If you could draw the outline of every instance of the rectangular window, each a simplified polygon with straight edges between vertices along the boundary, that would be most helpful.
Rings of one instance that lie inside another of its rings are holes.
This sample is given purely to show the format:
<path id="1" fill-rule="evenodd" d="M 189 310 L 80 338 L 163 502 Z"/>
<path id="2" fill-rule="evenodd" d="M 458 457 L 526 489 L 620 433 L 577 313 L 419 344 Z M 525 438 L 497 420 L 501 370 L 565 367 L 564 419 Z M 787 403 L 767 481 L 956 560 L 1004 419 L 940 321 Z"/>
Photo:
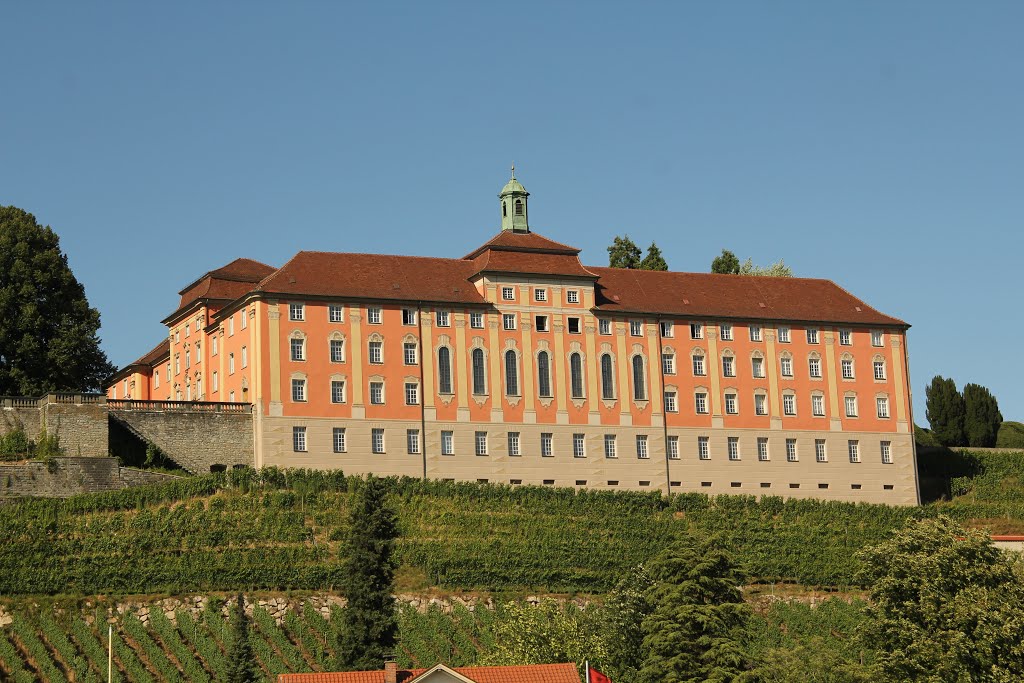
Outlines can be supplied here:
<path id="1" fill-rule="evenodd" d="M 839 333 L 839 341 L 840 345 L 847 346 L 852 345 L 852 330 L 846 329 L 841 329 Z"/>
<path id="2" fill-rule="evenodd" d="M 302 426 L 293 426 L 293 451 L 298 452 L 307 452 L 306 427 Z"/>
<path id="3" fill-rule="evenodd" d="M 475 454 L 478 456 L 485 456 L 488 454 L 487 441 L 487 431 L 477 431 L 475 434 Z"/>
<path id="4" fill-rule="evenodd" d="M 857 400 L 855 396 L 846 396 L 845 399 L 845 411 L 847 417 L 857 417 Z"/>
<path id="5" fill-rule="evenodd" d="M 854 367 L 852 359 L 841 359 L 841 370 L 843 379 L 854 379 Z"/>
<path id="6" fill-rule="evenodd" d="M 892 464 L 893 462 L 891 451 L 891 441 L 880 441 L 881 460 L 883 464 Z"/>
<path id="7" fill-rule="evenodd" d="M 604 434 L 604 458 L 617 458 L 618 456 L 615 450 L 615 434 Z"/>
<path id="8" fill-rule="evenodd" d="M 725 356 L 722 358 L 723 376 L 726 377 L 736 377 L 735 368 L 735 359 L 731 356 Z"/>
<path id="9" fill-rule="evenodd" d="M 403 359 L 405 365 L 417 365 L 417 346 L 415 342 L 407 342 L 403 344 Z"/>
<path id="10" fill-rule="evenodd" d="M 331 403 L 340 404 L 345 402 L 345 382 L 341 380 L 331 380 Z"/>
<path id="11" fill-rule="evenodd" d="M 344 428 L 335 427 L 332 431 L 333 449 L 334 453 L 342 453 L 347 451 L 346 443 L 346 429 Z"/>
<path id="12" fill-rule="evenodd" d="M 507 432 L 507 438 L 508 456 L 521 456 L 520 445 L 520 432 Z"/>
<path id="13" fill-rule="evenodd" d="M 411 382 L 405 383 L 404 387 L 405 401 L 406 405 L 419 405 L 418 394 L 418 389 L 419 385 L 416 383 Z"/>
<path id="14" fill-rule="evenodd" d="M 665 338 L 672 338 L 674 335 L 674 323 L 671 321 L 662 321 L 659 323 L 661 336 Z"/>
<path id="15" fill-rule="evenodd" d="M 371 432 L 371 451 L 376 454 L 381 454 L 385 453 L 385 436 L 383 428 L 373 428 Z"/>
<path id="16" fill-rule="evenodd" d="M 216 370 L 212 374 L 212 391 L 215 392 L 219 390 L 218 374 Z M 156 380 L 156 387 L 159 387 L 159 375 L 157 372 L 154 376 Z"/>
<path id="17" fill-rule="evenodd" d="M 701 436 L 698 439 L 698 456 L 700 460 L 710 460 L 709 437 Z"/>
<path id="18" fill-rule="evenodd" d="M 247 311 L 243 309 L 240 314 L 241 316 L 241 329 L 247 329 L 247 322 L 248 316 Z M 199 329 L 199 322 L 197 319 L 196 326 L 196 330 L 198 333 Z"/>
<path id="19" fill-rule="evenodd" d="M 373 405 L 384 405 L 384 382 L 370 382 L 370 403 Z"/>
<path id="20" fill-rule="evenodd" d="M 871 330 L 871 345 L 875 347 L 879 347 L 883 346 L 883 332 L 876 330 Z"/>
<path id="21" fill-rule="evenodd" d="M 667 444 L 668 458 L 674 460 L 678 460 L 680 456 L 679 451 L 679 436 L 669 436 L 667 440 Z"/>
<path id="22" fill-rule="evenodd" d="M 816 358 L 810 358 L 808 361 L 809 376 L 812 378 L 821 378 L 821 364 L 820 359 Z"/>
<path id="23" fill-rule="evenodd" d="M 636 435 L 636 450 L 638 459 L 649 459 L 648 446 L 648 439 L 647 435 Z"/>
<path id="24" fill-rule="evenodd" d="M 292 321 L 302 321 L 305 319 L 304 312 L 304 304 L 298 303 L 289 303 L 289 319 Z"/>
<path id="25" fill-rule="evenodd" d="M 217 336 L 213 336 L 211 342 L 211 356 L 218 356 L 218 340 Z"/>
<path id="26" fill-rule="evenodd" d="M 535 327 L 537 332 L 546 332 L 549 330 L 548 321 L 548 316 L 544 315 L 536 315 L 535 318 Z"/>
<path id="27" fill-rule="evenodd" d="M 755 357 L 752 360 L 752 376 L 755 378 L 765 378 L 764 369 L 764 365 L 763 358 Z"/>
<path id="28" fill-rule="evenodd" d="M 849 459 L 851 463 L 860 463 L 859 446 L 859 440 L 848 440 L 848 449 Z"/>
<path id="29" fill-rule="evenodd" d="M 229 353 L 228 360 L 228 368 L 229 374 L 233 374 L 235 371 L 235 362 L 233 353 Z M 176 356 L 175 360 L 176 366 L 176 373 L 179 371 L 177 366 L 178 362 L 178 358 Z"/>
<path id="30" fill-rule="evenodd" d="M 437 327 L 450 327 L 450 311 L 440 311 L 436 311 L 436 323 Z"/>
<path id="31" fill-rule="evenodd" d="M 306 380 L 302 379 L 291 379 L 292 399 L 295 402 L 306 402 Z"/>
<path id="32" fill-rule="evenodd" d="M 412 326 L 416 325 L 416 310 L 412 309 L 402 309 L 402 324 L 405 326 Z"/>
<path id="33" fill-rule="evenodd" d="M 370 364 L 383 364 L 383 356 L 382 352 L 383 342 L 379 341 L 370 341 L 368 345 L 368 359 Z"/>
<path id="34" fill-rule="evenodd" d="M 333 339 L 329 341 L 330 357 L 330 361 L 333 363 L 337 363 L 344 362 L 344 341 L 342 340 Z"/>
<path id="35" fill-rule="evenodd" d="M 881 419 L 889 418 L 889 412 L 888 397 L 876 397 L 877 417 Z"/>
<path id="36" fill-rule="evenodd" d="M 573 456 L 576 458 L 582 458 L 586 457 L 585 444 L 585 435 L 581 433 L 573 433 Z"/>
<path id="37" fill-rule="evenodd" d="M 516 314 L 503 314 L 503 329 L 507 331 L 514 330 L 516 329 Z"/>
<path id="38" fill-rule="evenodd" d="M 412 454 L 418 454 L 420 451 L 420 432 L 416 429 L 407 429 L 407 453 Z"/>
<path id="39" fill-rule="evenodd" d="M 441 455 L 454 455 L 454 435 L 453 431 L 447 430 L 443 430 L 441 433 Z"/>
<path id="40" fill-rule="evenodd" d="M 567 302 L 575 304 L 575 303 L 579 303 L 579 291 L 571 289 L 567 291 Z"/>
<path id="41" fill-rule="evenodd" d="M 581 334 L 581 323 L 580 318 L 576 317 L 567 317 L 567 329 L 570 334 Z"/>
<path id="42" fill-rule="evenodd" d="M 228 335 L 233 336 L 235 332 L 235 317 L 233 314 L 228 320 Z M 177 337 L 176 340 L 177 342 Z"/>
<path id="43" fill-rule="evenodd" d="M 807 344 L 818 344 L 818 328 L 814 327 L 807 327 Z"/>
<path id="44" fill-rule="evenodd" d="M 290 353 L 292 361 L 305 361 L 305 356 L 304 350 L 305 348 L 305 343 L 303 339 L 292 338 L 290 341 Z"/>
<path id="45" fill-rule="evenodd" d="M 733 341 L 733 330 L 731 324 L 722 324 L 719 328 L 720 335 L 720 339 L 724 341 Z"/>
<path id="46" fill-rule="evenodd" d="M 758 437 L 757 441 L 758 459 L 761 461 L 766 461 L 770 460 L 768 444 L 768 438 L 764 437 Z"/>
<path id="47" fill-rule="evenodd" d="M 786 449 L 787 461 L 792 462 L 797 462 L 799 458 L 797 448 L 797 440 L 793 438 L 786 438 Z"/>
<path id="48" fill-rule="evenodd" d="M 778 327 L 778 339 L 780 343 L 790 343 L 791 340 L 790 335 L 790 327 Z"/>
<path id="49" fill-rule="evenodd" d="M 727 439 L 728 459 L 735 461 L 740 460 L 739 441 L 739 437 L 728 437 Z"/>
<path id="50" fill-rule="evenodd" d="M 470 312 L 470 324 L 471 328 L 477 329 L 481 329 L 484 327 L 483 320 L 483 312 Z"/>
<path id="51" fill-rule="evenodd" d="M 670 353 L 662 353 L 662 368 L 665 375 L 675 375 L 675 361 L 674 354 Z"/>
<path id="52" fill-rule="evenodd" d="M 541 433 L 541 457 L 553 457 L 553 433 Z"/>
<path id="53" fill-rule="evenodd" d="M 604 335 L 611 335 L 611 321 L 607 319 L 599 319 L 599 334 Z"/>
<path id="54" fill-rule="evenodd" d="M 755 408 L 755 414 L 760 416 L 767 415 L 767 409 L 766 396 L 763 394 L 754 394 Z"/>
<path id="55" fill-rule="evenodd" d="M 738 406 L 737 395 L 733 393 L 727 393 L 725 396 L 725 412 L 728 414 L 738 414 Z"/>
<path id="56" fill-rule="evenodd" d="M 826 440 L 822 439 L 815 439 L 815 457 L 817 462 L 827 462 Z"/>
<path id="57" fill-rule="evenodd" d="M 537 302 L 547 302 L 547 290 L 544 288 L 534 288 L 534 300 Z"/>
<path id="58" fill-rule="evenodd" d="M 701 323 L 691 323 L 690 325 L 691 339 L 703 339 L 703 327 Z"/>
<path id="59" fill-rule="evenodd" d="M 695 393 L 695 409 L 697 414 L 705 414 L 708 412 L 707 401 L 707 394 L 702 392 Z"/>
<path id="60" fill-rule="evenodd" d="M 749 333 L 749 337 L 750 341 L 759 342 L 762 340 L 762 329 L 760 325 L 751 325 L 748 329 Z"/>
<path id="61" fill-rule="evenodd" d="M 368 324 L 382 324 L 382 309 L 379 307 L 367 307 L 367 316 Z"/>
<path id="62" fill-rule="evenodd" d="M 344 321 L 344 307 L 341 305 L 329 305 L 329 322 L 334 323 L 340 323 Z"/>
<path id="63" fill-rule="evenodd" d="M 704 360 L 704 355 L 694 355 L 692 358 L 693 374 L 696 376 L 703 376 L 706 374 Z"/>
<path id="64" fill-rule="evenodd" d="M 784 415 L 791 416 L 796 415 L 796 402 L 795 395 L 791 394 L 783 394 L 783 401 Z"/>
<path id="65" fill-rule="evenodd" d="M 241 365 L 242 369 L 247 368 L 248 364 L 247 357 L 247 347 L 242 345 L 241 350 Z"/>
<path id="66" fill-rule="evenodd" d="M 502 300 L 507 301 L 515 301 L 514 289 L 513 287 L 505 286 L 502 289 Z"/>
<path id="67" fill-rule="evenodd" d="M 643 322 L 635 320 L 630 320 L 630 336 L 639 337 L 643 335 Z"/>
<path id="68" fill-rule="evenodd" d="M 821 417 L 825 415 L 824 408 L 824 396 L 817 394 L 811 396 L 812 402 L 812 416 Z"/>
<path id="69" fill-rule="evenodd" d="M 786 377 L 793 377 L 792 359 L 788 357 L 784 357 L 780 359 L 781 376 Z"/>
<path id="70" fill-rule="evenodd" d="M 885 369 L 885 362 L 881 360 L 877 360 L 873 362 L 873 374 L 875 380 L 885 380 L 886 376 Z"/>
<path id="71" fill-rule="evenodd" d="M 677 402 L 677 395 L 675 391 L 664 391 L 664 397 L 665 411 L 674 413 L 678 411 Z"/>

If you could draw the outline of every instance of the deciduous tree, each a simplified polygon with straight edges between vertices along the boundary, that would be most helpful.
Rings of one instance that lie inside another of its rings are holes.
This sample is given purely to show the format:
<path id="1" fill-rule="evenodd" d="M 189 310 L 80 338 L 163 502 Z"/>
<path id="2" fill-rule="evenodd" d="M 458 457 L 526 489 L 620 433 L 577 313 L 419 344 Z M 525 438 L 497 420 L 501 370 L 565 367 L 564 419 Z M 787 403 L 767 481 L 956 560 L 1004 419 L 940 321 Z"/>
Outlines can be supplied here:
<path id="1" fill-rule="evenodd" d="M 936 439 L 944 446 L 959 446 L 965 444 L 965 407 L 964 400 L 957 388 L 953 379 L 947 379 L 936 375 L 926 389 L 926 416 L 929 422 L 931 430 Z"/>
<path id="2" fill-rule="evenodd" d="M 74 276 L 60 247 L 58 235 L 48 226 L 40 226 L 33 215 L 18 207 L 0 207 L 0 395 L 37 395 L 52 391 L 98 391 L 115 369 L 100 348 L 98 334 L 100 319 L 98 311 L 89 306 L 83 287 Z"/>
<path id="3" fill-rule="evenodd" d="M 609 266 L 614 268 L 637 269 L 641 267 L 641 250 L 626 234 L 622 237 L 616 236 L 612 244 L 607 250 L 609 254 Z"/>
<path id="4" fill-rule="evenodd" d="M 750 257 L 740 265 L 739 274 L 744 275 L 766 276 L 777 277 L 793 277 L 792 269 L 784 263 L 783 259 L 766 266 L 759 266 L 754 264 Z"/>
<path id="5" fill-rule="evenodd" d="M 344 547 L 344 583 L 342 588 L 348 604 L 342 613 L 338 652 L 340 668 L 347 670 L 377 670 L 386 657 L 393 654 L 397 639 L 397 617 L 393 595 L 393 580 L 396 563 L 394 556 L 395 541 L 398 536 L 397 515 L 389 500 L 389 481 L 370 475 L 353 499 L 349 519 L 349 530 Z"/>
<path id="6" fill-rule="evenodd" d="M 651 614 L 653 607 L 646 596 L 653 586 L 653 580 L 641 564 L 629 571 L 618 583 L 607 600 L 602 618 L 602 630 L 607 653 L 606 673 L 617 683 L 628 683 L 635 681 L 643 661 L 643 621 Z"/>
<path id="7" fill-rule="evenodd" d="M 596 665 L 602 665 L 607 658 L 603 640 L 588 610 L 584 612 L 572 604 L 563 605 L 552 599 L 544 599 L 536 606 L 518 602 L 508 603 L 503 609 L 503 618 L 495 624 L 494 647 L 483 657 L 483 663 L 489 665 L 539 664 L 547 663 L 573 662 L 581 666 L 585 659 Z"/>

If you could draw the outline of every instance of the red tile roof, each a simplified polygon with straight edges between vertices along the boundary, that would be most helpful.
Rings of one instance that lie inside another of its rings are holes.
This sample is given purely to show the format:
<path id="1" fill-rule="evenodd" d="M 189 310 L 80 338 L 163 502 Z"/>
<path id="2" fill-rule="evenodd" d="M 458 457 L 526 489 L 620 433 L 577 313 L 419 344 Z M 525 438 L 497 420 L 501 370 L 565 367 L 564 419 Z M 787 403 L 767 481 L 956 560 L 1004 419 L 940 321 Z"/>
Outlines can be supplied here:
<path id="1" fill-rule="evenodd" d="M 587 278 L 591 280 L 596 278 L 595 274 L 583 267 L 575 254 L 487 250 L 473 260 L 476 272 L 519 273 L 533 275 L 554 275 Z"/>
<path id="2" fill-rule="evenodd" d="M 476 683 L 581 683 L 575 663 L 561 664 L 480 667 L 452 667 L 454 671 Z M 376 671 L 290 674 L 282 674 L 278 676 L 278 683 L 384 683 L 384 670 Z M 398 670 L 397 683 L 411 683 L 428 670 L 422 669 Z"/>
<path id="3" fill-rule="evenodd" d="M 473 259 L 486 250 L 543 251 L 576 255 L 580 253 L 580 249 L 554 241 L 533 232 L 525 233 L 509 231 L 501 231 L 487 242 L 465 256 L 464 259 Z"/>
<path id="4" fill-rule="evenodd" d="M 151 350 L 133 362 L 119 369 L 107 382 L 107 386 L 117 382 L 131 374 L 137 369 L 150 369 L 154 365 L 170 357 L 170 345 L 168 339 L 164 338 Z"/>
<path id="5" fill-rule="evenodd" d="M 905 322 L 880 312 L 829 280 L 819 279 L 632 270 L 603 267 L 587 267 L 599 276 L 597 302 L 598 310 L 616 313 L 657 313 L 682 317 L 787 320 L 894 326 L 906 326 Z"/>
<path id="6" fill-rule="evenodd" d="M 252 290 L 257 282 L 275 272 L 274 267 L 249 259 L 239 258 L 220 268 L 208 272 L 180 291 L 181 298 L 178 308 L 165 321 L 170 320 L 199 299 L 230 301 L 237 299 Z"/>

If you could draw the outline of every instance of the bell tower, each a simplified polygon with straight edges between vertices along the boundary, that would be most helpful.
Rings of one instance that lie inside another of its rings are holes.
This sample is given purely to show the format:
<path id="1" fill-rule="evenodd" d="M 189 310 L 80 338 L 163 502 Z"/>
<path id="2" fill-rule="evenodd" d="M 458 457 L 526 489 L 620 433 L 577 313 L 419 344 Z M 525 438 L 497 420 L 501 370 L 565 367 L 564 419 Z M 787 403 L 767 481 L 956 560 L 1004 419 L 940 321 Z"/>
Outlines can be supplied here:
<path id="1" fill-rule="evenodd" d="M 499 194 L 502 221 L 501 225 L 502 231 L 509 231 L 521 233 L 529 233 L 527 199 L 529 194 L 522 185 L 515 177 L 513 163 L 511 178 Z"/>

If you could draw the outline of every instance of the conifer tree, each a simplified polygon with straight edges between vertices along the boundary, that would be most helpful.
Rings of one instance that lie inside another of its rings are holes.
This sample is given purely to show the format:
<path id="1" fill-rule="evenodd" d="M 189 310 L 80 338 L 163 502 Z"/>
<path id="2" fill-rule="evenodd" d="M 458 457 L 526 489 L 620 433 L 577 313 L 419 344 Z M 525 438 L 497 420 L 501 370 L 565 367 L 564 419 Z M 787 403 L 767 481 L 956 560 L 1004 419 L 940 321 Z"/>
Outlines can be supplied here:
<path id="1" fill-rule="evenodd" d="M 239 594 L 235 605 L 231 612 L 231 629 L 232 637 L 229 645 L 227 679 L 228 683 L 254 683 L 257 679 L 255 660 L 249 638 L 249 622 L 244 609 L 243 594 Z"/>
<path id="2" fill-rule="evenodd" d="M 665 260 L 659 247 L 653 241 L 649 247 L 646 255 L 638 267 L 645 270 L 668 271 L 668 266 L 667 261 Z"/>
<path id="3" fill-rule="evenodd" d="M 935 376 L 926 390 L 926 415 L 935 438 L 944 446 L 960 446 L 966 443 L 964 430 L 965 422 L 965 406 L 963 398 L 957 389 L 953 379 L 946 379 L 940 376 Z"/>
<path id="4" fill-rule="evenodd" d="M 996 399 L 987 388 L 973 383 L 964 385 L 963 396 L 965 414 L 964 427 L 966 445 L 978 447 L 995 447 L 999 430 L 1003 420 Z"/>
<path id="5" fill-rule="evenodd" d="M 652 612 L 643 622 L 643 664 L 638 677 L 640 683 L 732 681 L 744 670 L 745 660 L 741 644 L 742 633 L 749 617 L 749 609 L 743 602 L 739 587 L 744 575 L 729 555 L 711 540 L 687 538 L 674 543 L 650 563 L 648 571 L 654 583 L 647 596 L 654 607 Z"/>
<path id="6" fill-rule="evenodd" d="M 349 530 L 345 545 L 343 591 L 348 604 L 342 612 L 338 647 L 339 667 L 344 670 L 372 670 L 381 668 L 386 656 L 393 654 L 397 639 L 397 617 L 393 595 L 393 579 L 396 562 L 394 555 L 395 540 L 398 536 L 397 515 L 388 500 L 389 485 L 387 480 L 370 475 L 361 489 L 354 497 L 349 518 Z"/>
<path id="7" fill-rule="evenodd" d="M 740 261 L 733 252 L 723 249 L 721 255 L 717 256 L 712 262 L 711 267 L 711 272 L 718 274 L 738 274 L 740 271 Z"/>
<path id="8" fill-rule="evenodd" d="M 615 236 L 612 246 L 608 247 L 609 259 L 609 266 L 613 268 L 636 269 L 641 268 L 641 250 L 626 234 L 623 237 Z"/>

